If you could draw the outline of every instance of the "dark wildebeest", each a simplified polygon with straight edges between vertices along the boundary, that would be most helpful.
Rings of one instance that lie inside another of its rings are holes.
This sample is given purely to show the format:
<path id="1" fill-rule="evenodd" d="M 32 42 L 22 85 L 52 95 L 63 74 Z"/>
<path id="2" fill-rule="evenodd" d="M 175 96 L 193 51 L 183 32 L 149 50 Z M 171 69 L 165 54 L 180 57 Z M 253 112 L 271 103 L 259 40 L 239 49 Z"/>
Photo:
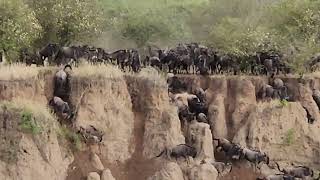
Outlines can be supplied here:
<path id="1" fill-rule="evenodd" d="M 80 49 L 81 49 L 80 47 L 72 46 L 70 47 L 61 47 L 59 50 L 57 55 L 55 59 L 55 63 L 58 65 L 65 64 L 69 64 L 73 62 L 74 62 L 76 66 L 79 62 L 79 58 L 81 58 L 82 54 Z"/>
<path id="2" fill-rule="evenodd" d="M 200 102 L 199 98 L 195 95 L 191 96 L 189 96 L 188 99 L 188 103 L 189 109 L 191 113 L 195 113 L 195 115 L 197 115 L 201 113 L 202 113 L 206 115 L 208 113 L 208 109 L 205 104 L 206 103 Z"/>
<path id="3" fill-rule="evenodd" d="M 58 54 L 60 47 L 58 44 L 52 43 L 50 43 L 48 44 L 39 51 L 40 59 L 44 61 L 47 57 L 48 59 L 49 64 L 52 64 L 52 62 L 56 55 Z"/>
<path id="4" fill-rule="evenodd" d="M 216 148 L 218 150 L 220 147 L 222 150 L 229 159 L 240 159 L 240 158 L 242 154 L 242 148 L 238 145 L 231 142 L 226 139 L 223 138 L 219 139 L 214 138 L 214 140 L 218 141 L 218 144 Z"/>
<path id="5" fill-rule="evenodd" d="M 315 118 L 311 115 L 309 110 L 304 106 L 303 107 L 306 112 L 307 116 L 307 120 L 309 124 L 313 124 L 315 120 Z"/>
<path id="6" fill-rule="evenodd" d="M 123 70 L 125 70 L 125 68 L 128 64 L 129 60 L 129 54 L 130 54 L 128 50 L 124 49 L 120 50 L 118 50 L 110 54 L 109 55 L 110 58 L 116 60 L 118 66 Z"/>
<path id="7" fill-rule="evenodd" d="M 313 177 L 314 173 L 313 170 L 308 167 L 304 166 L 293 166 L 295 167 L 285 169 L 285 168 L 281 170 L 279 165 L 280 164 L 276 163 L 278 170 L 283 173 L 286 174 L 293 176 L 296 178 L 306 179 L 306 177 Z"/>
<path id="8" fill-rule="evenodd" d="M 262 100 L 266 100 L 264 99 L 270 100 L 277 97 L 275 96 L 277 95 L 275 90 L 271 85 L 265 84 L 264 84 L 259 91 L 257 97 L 261 99 Z"/>
<path id="9" fill-rule="evenodd" d="M 203 113 L 199 113 L 197 116 L 197 121 L 200 122 L 204 123 L 208 123 L 208 121 L 207 116 Z"/>
<path id="10" fill-rule="evenodd" d="M 182 81 L 181 82 L 177 76 L 173 76 L 173 77 L 168 78 L 168 88 L 169 92 L 176 93 L 181 93 L 186 91 L 188 87 L 187 84 Z"/>
<path id="11" fill-rule="evenodd" d="M 68 68 L 70 68 L 71 71 L 72 69 L 70 65 L 66 65 L 64 68 L 64 69 L 59 70 L 55 75 L 54 80 L 54 95 L 60 97 L 61 97 L 66 100 L 67 99 L 69 98 L 70 90 L 70 81 L 68 72 L 65 70 Z"/>
<path id="12" fill-rule="evenodd" d="M 161 62 L 159 58 L 155 56 L 151 57 L 147 56 L 146 59 L 147 63 L 148 61 L 151 67 L 155 67 L 159 69 L 159 71 L 162 67 L 162 66 Z"/>
<path id="13" fill-rule="evenodd" d="M 198 60 L 195 65 L 196 73 L 198 73 L 199 71 L 200 74 L 206 76 L 204 75 L 209 75 L 209 69 L 207 65 L 208 57 L 209 56 L 201 55 L 198 58 Z"/>
<path id="14" fill-rule="evenodd" d="M 254 163 L 255 166 L 260 164 L 261 162 L 265 162 L 268 166 L 269 164 L 269 157 L 265 154 L 267 153 L 263 153 L 259 151 L 252 150 L 247 148 L 243 148 L 242 151 L 242 157 L 243 157 L 248 161 L 252 163 Z M 259 166 L 258 168 L 260 168 Z"/>
<path id="15" fill-rule="evenodd" d="M 101 143 L 103 139 L 103 137 L 105 133 L 91 125 L 90 125 L 86 128 L 84 128 L 80 126 L 80 128 L 78 132 L 79 133 L 80 133 L 85 140 L 86 143 L 93 143 L 93 144 L 97 143 Z"/>
<path id="16" fill-rule="evenodd" d="M 141 63 L 139 54 L 137 50 L 133 49 L 130 52 L 130 57 L 129 57 L 131 64 L 131 68 L 133 72 L 139 72 L 139 71 L 141 67 Z"/>
<path id="17" fill-rule="evenodd" d="M 23 48 L 25 49 L 21 49 L 20 54 L 20 61 L 24 63 L 28 66 L 32 66 L 30 65 L 35 64 L 38 66 L 42 66 L 40 65 L 44 66 L 44 64 L 43 59 L 42 61 L 38 54 L 34 52 L 29 52 L 27 49 Z"/>
<path id="18" fill-rule="evenodd" d="M 171 158 L 175 158 L 176 160 L 181 157 L 187 159 L 187 157 L 191 157 L 195 158 L 197 154 L 197 152 L 195 148 L 191 146 L 184 144 L 180 144 L 170 149 L 166 148 L 157 156 L 155 157 L 159 157 L 165 154 L 169 157 Z"/>
<path id="19" fill-rule="evenodd" d="M 261 178 L 262 177 L 258 177 L 256 180 L 295 180 L 296 178 L 290 175 L 282 174 L 276 174 L 274 175 L 269 175 L 265 177 Z"/>
<path id="20" fill-rule="evenodd" d="M 52 108 L 53 107 L 55 113 L 57 113 L 67 119 L 71 119 L 74 115 L 74 114 L 71 110 L 67 102 L 64 101 L 59 97 L 54 96 L 49 102 L 49 104 Z"/>
<path id="21" fill-rule="evenodd" d="M 313 94 L 312 95 L 313 99 L 316 103 L 318 107 L 319 111 L 320 109 L 320 91 L 314 88 L 313 90 Z"/>

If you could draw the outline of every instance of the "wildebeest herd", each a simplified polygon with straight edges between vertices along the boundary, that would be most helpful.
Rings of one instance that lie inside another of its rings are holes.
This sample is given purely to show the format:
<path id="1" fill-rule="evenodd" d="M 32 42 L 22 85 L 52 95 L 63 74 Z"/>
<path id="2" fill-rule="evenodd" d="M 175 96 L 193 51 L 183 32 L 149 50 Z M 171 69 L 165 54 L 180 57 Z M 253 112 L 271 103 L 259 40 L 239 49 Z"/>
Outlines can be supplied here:
<path id="1" fill-rule="evenodd" d="M 177 77 L 176 75 L 170 74 L 168 78 L 168 91 L 171 102 L 177 106 L 178 114 L 181 124 L 182 131 L 185 135 L 186 139 L 186 144 L 180 144 L 169 148 L 165 148 L 157 157 L 164 156 L 175 159 L 184 158 L 188 161 L 189 157 L 195 158 L 199 158 L 199 149 L 196 149 L 192 137 L 188 137 L 188 125 L 195 121 L 209 124 L 208 111 L 208 103 L 206 93 L 208 91 L 198 87 L 194 88 L 190 88 L 190 85 Z M 256 167 L 260 169 L 261 163 L 265 163 L 270 169 L 276 169 L 276 167 L 271 165 L 269 156 L 265 153 L 255 149 L 243 147 L 224 138 L 213 138 L 213 140 L 217 142 L 215 149 L 219 152 L 223 152 L 225 162 L 218 162 L 212 159 L 203 159 L 200 163 L 211 163 L 217 170 L 220 177 L 232 171 L 233 162 L 243 161 L 244 160 L 251 163 Z M 288 94 L 288 88 L 281 78 L 271 78 L 269 84 L 264 84 L 257 93 L 257 100 L 263 101 L 267 100 L 268 101 L 272 99 L 278 99 L 282 101 L 290 101 L 291 99 Z M 277 162 L 273 162 L 278 166 L 278 173 L 264 177 L 257 178 L 257 180 L 284 180 L 305 179 L 310 178 L 315 179 L 313 171 L 309 167 L 303 166 L 292 165 L 292 167 L 281 169 Z M 313 98 L 316 104 L 320 104 L 320 91 L 314 88 L 313 93 Z M 309 112 L 307 108 L 305 108 L 307 116 L 308 123 L 312 124 L 315 120 Z"/>
<path id="2" fill-rule="evenodd" d="M 45 46 L 36 52 L 30 52 L 26 49 L 22 49 L 20 52 L 20 61 L 29 65 L 33 64 L 44 65 L 44 60 L 48 59 L 49 64 L 65 64 L 73 62 L 77 65 L 82 58 L 93 64 L 100 63 L 112 63 L 116 64 L 123 70 L 128 69 L 138 73 L 141 67 L 150 66 L 158 68 L 160 70 L 166 70 L 173 73 L 198 73 L 203 75 L 210 74 L 237 74 L 242 73 L 255 75 L 268 74 L 277 74 L 281 73 L 286 74 L 291 72 L 291 68 L 284 59 L 282 54 L 274 50 L 264 51 L 254 53 L 245 57 L 239 57 L 213 49 L 214 48 L 201 45 L 198 43 L 188 43 L 184 44 L 180 43 L 174 48 L 170 48 L 162 49 L 149 46 L 147 52 L 142 55 L 137 49 L 121 49 L 114 52 L 108 52 L 102 48 L 97 48 L 86 45 L 80 46 L 74 46 L 64 47 L 54 43 L 50 43 Z"/>

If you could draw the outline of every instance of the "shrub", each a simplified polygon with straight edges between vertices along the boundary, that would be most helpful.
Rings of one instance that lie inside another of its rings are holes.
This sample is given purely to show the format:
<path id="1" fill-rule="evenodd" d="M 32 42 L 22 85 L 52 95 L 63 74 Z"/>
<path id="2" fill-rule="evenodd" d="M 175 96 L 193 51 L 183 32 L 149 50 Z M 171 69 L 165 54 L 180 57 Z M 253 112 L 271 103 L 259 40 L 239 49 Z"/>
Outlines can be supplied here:
<path id="1" fill-rule="evenodd" d="M 72 151 L 77 151 L 81 150 L 82 146 L 82 139 L 80 135 L 79 134 L 64 126 L 61 126 L 58 132 L 58 135 L 62 137 L 63 139 L 67 140 L 67 142 L 69 145 Z"/>
<path id="2" fill-rule="evenodd" d="M 21 113 L 21 121 L 19 126 L 21 129 L 23 131 L 28 133 L 37 134 L 41 132 L 41 129 L 39 125 L 37 124 L 33 115 L 32 112 L 31 112 L 27 110 L 23 110 Z"/>
<path id="3" fill-rule="evenodd" d="M 283 107 L 289 106 L 288 105 L 288 101 L 285 99 L 279 100 L 280 102 L 280 106 Z"/>
<path id="4" fill-rule="evenodd" d="M 290 129 L 286 132 L 283 144 L 287 146 L 289 146 L 293 144 L 295 140 L 295 133 L 294 129 L 290 128 L 292 129 Z"/>

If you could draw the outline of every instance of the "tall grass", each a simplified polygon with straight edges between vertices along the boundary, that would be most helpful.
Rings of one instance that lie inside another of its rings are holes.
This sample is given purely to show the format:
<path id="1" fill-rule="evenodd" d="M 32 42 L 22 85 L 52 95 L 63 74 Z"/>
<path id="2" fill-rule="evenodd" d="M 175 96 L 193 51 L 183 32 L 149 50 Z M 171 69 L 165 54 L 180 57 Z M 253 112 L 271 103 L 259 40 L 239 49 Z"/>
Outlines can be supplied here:
<path id="1" fill-rule="evenodd" d="M 123 72 L 118 68 L 112 65 L 93 65 L 85 64 L 87 65 L 82 65 L 77 68 L 75 68 L 73 69 L 73 73 L 75 76 L 84 77 L 100 77 L 111 78 L 115 78 L 123 76 Z"/>
<path id="2" fill-rule="evenodd" d="M 16 111 L 20 112 L 20 127 L 25 130 L 31 131 L 31 132 L 36 134 L 45 131 L 56 128 L 57 126 L 56 119 L 54 115 L 52 114 L 48 108 L 42 104 L 24 99 L 20 99 L 16 98 L 11 101 L 1 101 L 0 106 L 6 106 L 9 111 L 12 110 L 10 111 L 16 112 Z"/>
<path id="3" fill-rule="evenodd" d="M 37 76 L 39 71 L 40 67 L 29 67 L 22 64 L 14 64 L 12 65 L 4 66 L 0 66 L 0 80 L 22 80 L 32 78 Z"/>

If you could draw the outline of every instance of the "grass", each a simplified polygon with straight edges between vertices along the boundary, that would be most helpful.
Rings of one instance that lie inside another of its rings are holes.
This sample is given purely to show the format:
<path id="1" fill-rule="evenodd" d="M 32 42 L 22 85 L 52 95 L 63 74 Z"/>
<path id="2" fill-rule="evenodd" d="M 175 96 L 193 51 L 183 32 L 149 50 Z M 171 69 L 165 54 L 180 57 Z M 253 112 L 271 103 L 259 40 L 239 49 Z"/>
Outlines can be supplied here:
<path id="1" fill-rule="evenodd" d="M 82 140 L 81 136 L 77 133 L 64 126 L 62 126 L 59 128 L 58 135 L 61 137 L 66 140 L 69 144 L 72 151 L 80 151 L 82 148 Z"/>
<path id="2" fill-rule="evenodd" d="M 289 104 L 287 100 L 283 99 L 278 101 L 281 103 L 280 104 L 281 107 L 285 107 L 289 105 L 287 104 Z"/>
<path id="3" fill-rule="evenodd" d="M 34 117 L 33 116 L 32 112 L 31 112 L 27 110 L 23 110 L 21 114 L 21 121 L 19 126 L 23 132 L 29 132 L 33 134 L 33 135 L 38 134 L 41 132 L 41 128 L 36 122 Z"/>
<path id="4" fill-rule="evenodd" d="M 23 80 L 35 77 L 38 75 L 38 71 L 42 68 L 36 67 L 28 67 L 22 64 L 12 64 L 14 65 L 0 66 L 0 80 Z"/>
<path id="5" fill-rule="evenodd" d="M 162 72 L 157 71 L 157 70 L 151 67 L 147 67 L 147 68 L 140 69 L 142 70 L 138 73 L 138 77 L 140 77 L 149 81 L 149 82 L 153 82 L 154 86 L 155 85 L 167 86 L 166 78 L 166 74 Z"/>
<path id="6" fill-rule="evenodd" d="M 108 65 L 94 65 L 84 64 L 86 65 L 81 65 L 77 68 L 73 68 L 73 73 L 75 76 L 84 77 L 100 77 L 111 78 L 115 78 L 123 76 L 124 73 L 119 69 L 116 67 L 112 65 L 106 64 Z"/>
<path id="7" fill-rule="evenodd" d="M 6 124 L 7 131 L 0 131 L 0 139 L 3 146 L 0 146 L 0 159 L 8 163 L 14 163 L 17 161 L 17 157 L 20 150 L 20 143 L 22 134 L 28 134 L 32 135 L 32 139 L 36 145 L 44 159 L 46 157 L 45 150 L 48 139 L 49 134 L 57 127 L 57 122 L 54 117 L 50 112 L 44 105 L 34 102 L 22 99 L 15 99 L 11 101 L 4 101 L 0 102 L 0 106 L 1 118 L 3 118 L 1 121 Z"/>
<path id="8" fill-rule="evenodd" d="M 12 111 L 13 112 L 18 111 L 20 114 L 20 126 L 21 130 L 25 130 L 32 133 L 33 134 L 38 134 L 43 131 L 47 131 L 49 130 L 57 127 L 57 122 L 55 117 L 45 105 L 24 99 L 20 99 L 16 98 L 11 101 L 4 101 L 0 103 L 0 105 L 5 105 L 8 109 L 8 111 Z"/>
<path id="9" fill-rule="evenodd" d="M 295 140 L 295 132 L 293 128 L 290 129 L 286 132 L 285 137 L 283 143 L 284 145 L 289 146 L 293 144 Z"/>

